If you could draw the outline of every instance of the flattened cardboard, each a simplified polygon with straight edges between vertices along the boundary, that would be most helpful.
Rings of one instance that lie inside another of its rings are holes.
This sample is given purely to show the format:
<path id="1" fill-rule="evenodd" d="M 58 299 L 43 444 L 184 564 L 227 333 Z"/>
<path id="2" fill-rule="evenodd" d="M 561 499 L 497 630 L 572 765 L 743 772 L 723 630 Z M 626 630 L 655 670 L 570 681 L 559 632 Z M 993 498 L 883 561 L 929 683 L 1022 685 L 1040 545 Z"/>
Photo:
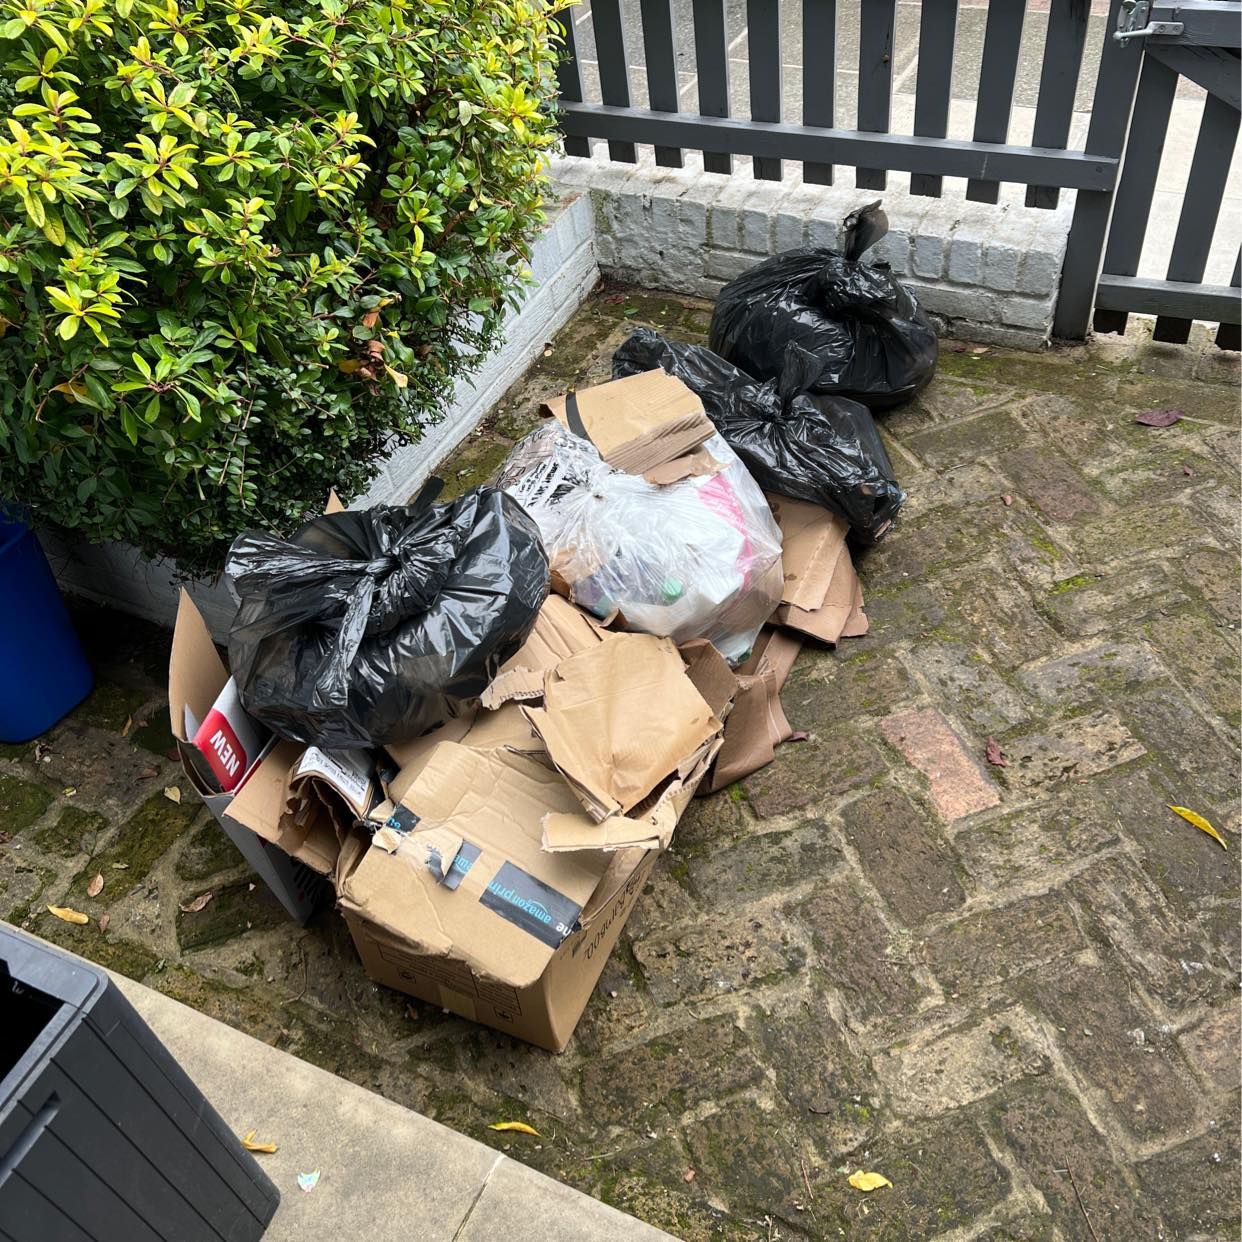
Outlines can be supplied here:
<path id="1" fill-rule="evenodd" d="M 590 648 L 611 637 L 586 614 L 560 595 L 550 594 L 536 618 L 535 624 L 523 647 L 501 669 L 481 698 L 482 706 L 490 711 L 509 701 L 528 701 L 542 697 L 545 674 L 570 655 Z"/>
<path id="2" fill-rule="evenodd" d="M 738 690 L 733 709 L 725 722 L 724 739 L 712 771 L 700 787 L 700 794 L 715 792 L 765 766 L 774 759 L 776 746 L 788 739 L 794 731 L 787 720 L 780 699 L 780 692 L 802 644 L 800 637 L 766 627 L 757 642 L 751 658 L 737 673 Z"/>
<path id="3" fill-rule="evenodd" d="M 658 369 L 574 392 L 576 411 L 589 438 L 607 464 L 632 474 L 644 474 L 691 455 L 716 432 L 699 399 L 683 382 Z M 702 459 L 687 461 L 670 475 L 666 469 L 655 482 L 669 482 L 703 470 L 707 465 Z M 570 427 L 566 397 L 559 397 L 543 406 L 543 413 L 555 416 L 565 427 Z"/>
<path id="4" fill-rule="evenodd" d="M 547 748 L 551 761 L 577 793 L 588 813 L 598 822 L 633 810 L 720 729 L 720 723 L 688 675 L 676 646 L 669 639 L 637 634 L 618 634 L 602 644 L 569 657 L 545 675 L 544 708 L 523 708 L 526 717 Z"/>
<path id="5" fill-rule="evenodd" d="M 774 622 L 831 645 L 841 638 L 862 635 L 867 629 L 861 590 L 846 541 L 848 526 L 844 519 L 814 504 L 775 495 L 767 496 L 782 533 L 782 561 L 786 572 L 781 604 L 773 615 Z"/>
<path id="6" fill-rule="evenodd" d="M 574 931 L 580 914 L 611 864 L 604 854 L 551 855 L 540 850 L 544 814 L 574 811 L 577 800 L 558 774 L 533 759 L 505 750 L 477 751 L 457 743 L 440 743 L 401 802 L 419 818 L 394 854 L 373 846 L 360 853 L 343 851 L 337 878 L 341 908 L 406 943 L 413 953 L 456 958 L 477 974 L 520 988 L 531 986 L 544 971 L 560 943 Z M 455 889 L 444 885 L 443 856 L 434 860 L 419 837 L 434 832 L 437 845 L 451 839 L 469 843 L 479 851 Z M 513 893 L 506 877 L 517 874 L 529 882 L 533 897 Z M 573 923 L 558 914 L 558 910 L 573 911 Z"/>
<path id="7" fill-rule="evenodd" d="M 235 824 L 247 829 L 321 875 L 328 876 L 334 872 L 340 850 L 341 839 L 331 817 L 327 814 L 311 816 L 298 823 L 287 813 L 290 778 L 304 750 L 299 744 L 281 740 L 259 764 L 241 789 L 224 810 L 224 815 Z"/>

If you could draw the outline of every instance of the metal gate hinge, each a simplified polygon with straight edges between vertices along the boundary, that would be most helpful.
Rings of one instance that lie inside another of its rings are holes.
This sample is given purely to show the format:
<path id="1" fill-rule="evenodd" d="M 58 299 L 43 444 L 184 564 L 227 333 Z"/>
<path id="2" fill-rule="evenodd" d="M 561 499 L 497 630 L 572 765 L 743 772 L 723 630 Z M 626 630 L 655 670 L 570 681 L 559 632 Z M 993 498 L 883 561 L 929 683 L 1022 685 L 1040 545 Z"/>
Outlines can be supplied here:
<path id="1" fill-rule="evenodd" d="M 1124 43 L 1130 40 L 1158 36 L 1170 37 L 1184 34 L 1184 24 L 1176 21 L 1149 21 L 1152 5 L 1151 0 L 1123 0 L 1118 15 L 1117 29 L 1112 36 L 1114 40 Z"/>

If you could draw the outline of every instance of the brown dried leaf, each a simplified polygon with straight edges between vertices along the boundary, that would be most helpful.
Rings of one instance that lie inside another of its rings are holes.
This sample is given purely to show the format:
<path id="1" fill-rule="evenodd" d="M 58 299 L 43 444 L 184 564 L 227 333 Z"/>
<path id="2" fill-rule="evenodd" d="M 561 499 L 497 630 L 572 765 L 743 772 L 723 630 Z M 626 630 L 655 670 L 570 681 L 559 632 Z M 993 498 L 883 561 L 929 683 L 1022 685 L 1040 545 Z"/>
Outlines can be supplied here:
<path id="1" fill-rule="evenodd" d="M 994 766 L 1001 767 L 1007 767 L 1009 761 L 994 738 L 988 737 L 986 745 L 986 758 L 988 763 Z"/>
<path id="2" fill-rule="evenodd" d="M 1001 498 L 1005 507 L 1011 507 L 1015 501 L 1011 494 L 1004 494 Z"/>
<path id="3" fill-rule="evenodd" d="M 690 1183 L 696 1178 L 696 1170 L 693 1168 L 688 1168 L 683 1175 L 683 1182 Z"/>
<path id="4" fill-rule="evenodd" d="M 141 781 L 150 779 L 158 775 L 158 769 L 153 766 L 149 766 L 142 769 L 138 774 L 137 779 Z"/>
<path id="5" fill-rule="evenodd" d="M 1186 415 L 1179 408 L 1149 410 L 1136 416 L 1134 423 L 1155 428 L 1165 428 L 1178 422 Z"/>
<path id="6" fill-rule="evenodd" d="M 196 913 L 202 911 L 213 898 L 214 893 L 209 891 L 196 897 L 189 902 L 181 903 L 179 907 L 182 912 L 187 913 Z"/>
<path id="7" fill-rule="evenodd" d="M 71 908 L 54 906 L 50 905 L 46 907 L 49 913 L 61 920 L 76 925 L 86 925 L 91 921 L 87 915 Z"/>
<path id="8" fill-rule="evenodd" d="M 169 800 L 175 803 L 180 804 L 182 796 L 180 789 L 176 786 L 169 786 L 164 788 L 164 796 Z"/>
<path id="9" fill-rule="evenodd" d="M 101 873 L 96 873 L 87 886 L 86 892 L 89 897 L 94 898 L 98 896 L 102 891 L 104 886 L 104 879 Z"/>
<path id="10" fill-rule="evenodd" d="M 99 929 L 101 933 L 106 932 L 110 922 L 110 914 L 106 912 L 99 917 L 98 923 Z"/>
<path id="11" fill-rule="evenodd" d="M 126 720 L 121 730 L 120 735 L 123 738 L 128 737 L 133 725 L 133 720 L 132 716 L 127 716 Z"/>

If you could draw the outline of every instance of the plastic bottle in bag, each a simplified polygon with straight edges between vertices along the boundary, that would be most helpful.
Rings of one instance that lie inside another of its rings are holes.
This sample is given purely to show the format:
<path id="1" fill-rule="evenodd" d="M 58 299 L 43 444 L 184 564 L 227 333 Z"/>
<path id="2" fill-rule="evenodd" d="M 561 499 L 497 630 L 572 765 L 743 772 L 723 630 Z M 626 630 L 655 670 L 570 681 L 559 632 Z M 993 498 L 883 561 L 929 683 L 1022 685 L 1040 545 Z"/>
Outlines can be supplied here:
<path id="1" fill-rule="evenodd" d="M 498 484 L 512 494 L 537 521 L 552 563 L 554 583 L 561 582 L 573 601 L 605 621 L 619 616 L 627 627 L 684 642 L 692 638 L 707 638 L 734 664 L 745 660 L 762 626 L 780 602 L 783 586 L 779 531 L 759 487 L 720 435 L 709 438 L 704 447 L 723 468 L 716 473 L 658 485 L 607 465 L 590 442 L 551 421 L 518 443 L 503 467 Z"/>

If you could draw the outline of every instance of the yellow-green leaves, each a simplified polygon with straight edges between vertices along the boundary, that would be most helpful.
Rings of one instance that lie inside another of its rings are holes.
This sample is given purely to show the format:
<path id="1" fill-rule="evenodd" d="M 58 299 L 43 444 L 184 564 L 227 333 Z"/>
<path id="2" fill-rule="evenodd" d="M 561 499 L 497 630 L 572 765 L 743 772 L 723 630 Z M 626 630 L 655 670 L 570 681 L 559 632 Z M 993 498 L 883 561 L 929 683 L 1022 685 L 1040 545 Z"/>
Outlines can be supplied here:
<path id="1" fill-rule="evenodd" d="M 859 1170 L 849 1176 L 848 1181 L 853 1188 L 863 1192 L 870 1192 L 880 1188 L 892 1187 L 892 1183 L 883 1175 L 876 1172 L 870 1172 Z"/>

